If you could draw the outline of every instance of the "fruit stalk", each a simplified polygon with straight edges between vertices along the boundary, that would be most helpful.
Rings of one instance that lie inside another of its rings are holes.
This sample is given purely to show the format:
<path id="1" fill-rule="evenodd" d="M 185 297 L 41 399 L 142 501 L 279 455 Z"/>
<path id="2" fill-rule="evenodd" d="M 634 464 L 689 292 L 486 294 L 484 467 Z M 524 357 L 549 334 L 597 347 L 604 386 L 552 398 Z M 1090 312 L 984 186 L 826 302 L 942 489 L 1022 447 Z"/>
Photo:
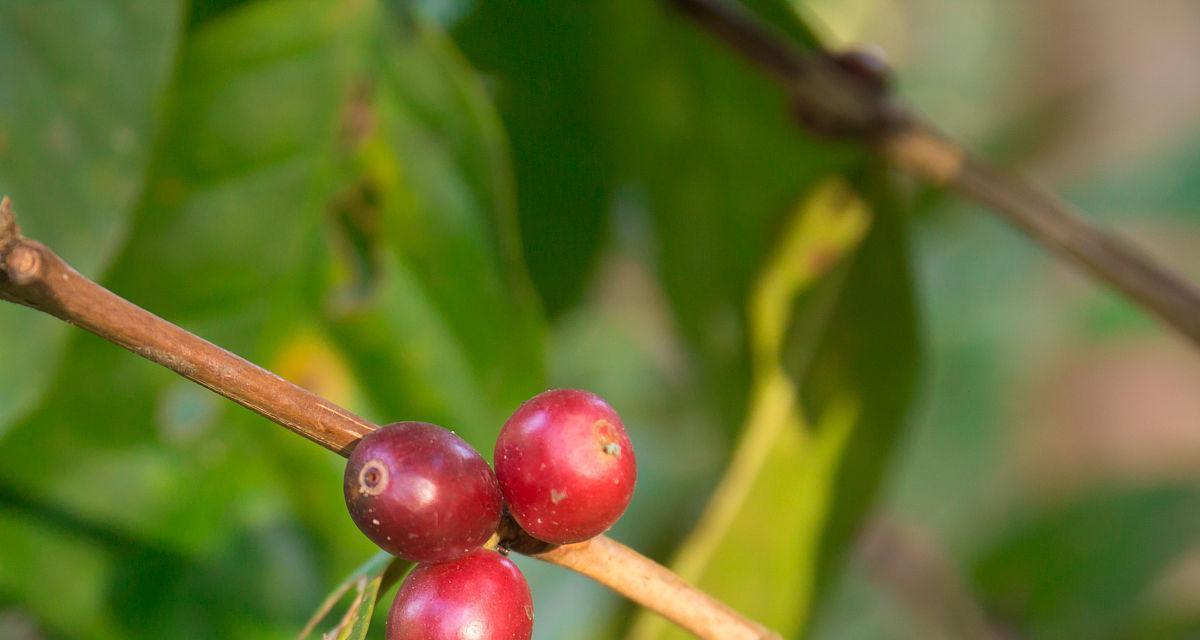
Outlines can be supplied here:
<path id="1" fill-rule="evenodd" d="M 23 237 L 12 213 L 8 197 L 0 199 L 0 298 L 43 312 L 84 329 L 175 372 L 346 458 L 361 438 L 379 426 L 161 318 L 124 299 L 82 275 L 43 244 Z M 555 548 L 532 556 L 587 576 L 673 621 L 705 640 L 722 640 L 778 637 L 686 582 L 661 565 L 608 538 L 599 537 L 587 542 Z"/>
<path id="2" fill-rule="evenodd" d="M 668 608 L 650 607 L 674 623 L 700 637 L 725 640 L 752 640 L 779 639 L 779 635 L 755 622 L 748 620 L 720 601 L 692 586 L 668 569 L 651 561 L 611 538 L 600 536 L 584 542 L 561 546 L 532 557 L 580 572 L 638 602 L 669 602 L 673 605 Z"/>

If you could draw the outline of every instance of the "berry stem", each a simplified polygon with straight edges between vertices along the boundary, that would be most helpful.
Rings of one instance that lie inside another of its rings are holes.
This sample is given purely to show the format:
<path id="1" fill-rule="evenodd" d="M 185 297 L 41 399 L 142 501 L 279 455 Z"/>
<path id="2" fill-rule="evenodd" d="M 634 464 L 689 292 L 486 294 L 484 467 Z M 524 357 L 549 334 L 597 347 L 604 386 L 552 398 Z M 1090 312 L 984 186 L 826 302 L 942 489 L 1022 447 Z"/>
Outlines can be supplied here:
<path id="1" fill-rule="evenodd" d="M 600 536 L 584 542 L 561 546 L 532 557 L 579 572 L 656 612 L 700 638 L 715 640 L 746 640 L 779 639 L 779 635 L 740 614 L 711 596 L 689 584 L 676 574 L 611 538 Z"/>
<path id="2" fill-rule="evenodd" d="M 77 272 L 49 248 L 20 234 L 7 197 L 0 200 L 0 298 L 49 314 L 82 328 L 181 375 L 346 458 L 362 437 L 379 426 L 159 317 L 126 300 Z M 600 537 L 586 542 L 554 548 L 534 557 L 584 574 L 664 616 L 704 639 L 777 638 L 764 628 L 687 583 L 661 565 L 608 538 Z"/>

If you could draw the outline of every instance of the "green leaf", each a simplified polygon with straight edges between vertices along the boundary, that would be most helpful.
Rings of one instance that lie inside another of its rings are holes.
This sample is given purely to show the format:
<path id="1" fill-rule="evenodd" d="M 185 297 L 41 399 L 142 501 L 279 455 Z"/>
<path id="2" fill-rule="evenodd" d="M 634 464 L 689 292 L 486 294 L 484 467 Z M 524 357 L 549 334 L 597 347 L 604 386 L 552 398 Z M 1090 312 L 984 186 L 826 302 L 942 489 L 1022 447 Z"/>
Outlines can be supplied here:
<path id="1" fill-rule="evenodd" d="M 976 557 L 973 571 L 978 592 L 992 613 L 1012 627 L 1040 638 L 1101 638 L 1136 621 L 1149 587 L 1174 560 L 1193 547 L 1200 530 L 1200 497 L 1193 488 L 1159 488 L 1094 494 L 1063 507 L 1026 514 Z"/>
<path id="2" fill-rule="evenodd" d="M 834 501 L 823 525 L 820 548 L 816 562 L 818 596 L 837 573 L 889 469 L 894 452 L 902 439 L 918 387 L 921 357 L 921 326 L 909 253 L 907 210 L 892 194 L 882 170 L 877 170 L 860 185 L 871 197 L 875 214 L 872 228 L 854 257 L 835 308 L 814 341 L 797 330 L 788 354 L 789 370 L 801 372 L 802 404 L 813 417 L 842 406 L 848 393 L 861 409 L 845 447 L 845 452 L 830 471 Z"/>
<path id="3" fill-rule="evenodd" d="M 315 269 L 313 249 L 322 227 L 321 193 L 331 190 L 333 166 L 327 160 L 347 79 L 348 48 L 335 26 L 348 17 L 344 9 L 313 11 L 319 2 L 280 1 L 253 5 L 195 34 L 184 51 L 175 100 L 147 196 L 137 214 L 128 247 L 116 262 L 104 284 L 155 312 L 244 356 L 263 362 L 309 304 L 300 283 Z M 244 455 L 234 450 L 207 460 L 178 461 L 192 441 L 170 442 L 170 409 L 177 383 L 174 375 L 91 337 L 76 332 L 65 363 L 45 404 L 13 428 L 2 451 L 3 477 L 39 493 L 54 496 L 139 533 L 197 545 L 228 525 L 217 513 L 205 514 L 199 507 L 230 508 L 215 496 L 232 482 L 252 476 L 246 470 L 224 478 L 214 471 Z M 226 436 L 217 416 L 235 410 L 222 403 L 211 415 L 202 440 Z M 47 463 L 62 469 L 49 483 L 43 471 Z M 172 513 L 191 514 L 185 527 Z M 35 460 L 28 451 L 45 449 Z M 159 447 L 164 439 L 178 448 Z"/>
<path id="4" fill-rule="evenodd" d="M 747 0 L 741 4 L 750 9 L 769 24 L 780 30 L 802 47 L 815 48 L 821 45 L 816 31 L 806 21 L 808 14 L 798 10 L 797 4 L 798 0 Z"/>
<path id="5" fill-rule="evenodd" d="M 95 545 L 80 541 L 80 533 L 51 525 L 27 516 L 14 502 L 8 492 L 0 490 L 0 548 L 3 558 L 0 568 L 0 593 L 16 601 L 29 615 L 41 618 L 41 626 L 49 631 L 66 636 L 94 638 L 121 638 L 119 624 L 108 615 L 107 586 L 113 569 L 111 559 L 98 552 Z M 52 616 L 47 613 L 58 610 L 69 611 L 70 615 Z M 55 576 L 71 576 L 68 581 Z"/>
<path id="6" fill-rule="evenodd" d="M 0 129 L 0 194 L 10 194 L 25 234 L 48 244 L 85 274 L 101 274 L 127 230 L 127 219 L 143 186 L 160 115 L 162 98 L 174 61 L 183 3 L 173 0 L 147 3 L 134 0 L 57 1 L 15 0 L 0 4 Z M 11 305 L 0 306 L 0 349 L 7 361 L 40 364 L 0 369 L 0 430 L 32 403 L 51 375 L 67 328 Z"/>
<path id="7" fill-rule="evenodd" d="M 762 374 L 751 370 L 758 327 L 750 326 L 749 306 L 759 262 L 779 235 L 786 206 L 831 171 L 855 176 L 869 173 L 861 151 L 810 139 L 801 134 L 787 108 L 788 98 L 724 47 L 682 20 L 676 24 L 627 28 L 632 45 L 606 49 L 626 57 L 616 68 L 642 67 L 624 80 L 622 97 L 637 107 L 614 109 L 634 132 L 621 137 L 635 146 L 624 151 L 641 186 L 656 233 L 661 276 L 682 331 L 696 350 L 708 397 L 716 400 L 717 414 L 732 426 L 743 411 L 753 415 L 760 398 L 744 383 L 751 375 L 761 386 Z M 824 520 L 810 522 L 812 546 L 794 570 L 813 582 L 797 593 L 797 634 L 853 536 L 883 474 L 915 388 L 917 350 L 915 308 L 906 253 L 907 231 L 881 180 L 861 180 L 878 218 L 852 265 L 843 274 L 811 291 L 793 321 L 786 367 L 803 397 L 802 405 L 819 438 L 827 415 L 855 412 L 843 451 L 829 453 L 820 490 L 835 496 Z M 760 13 L 783 27 L 794 15 L 786 4 L 756 7 Z M 632 23 L 653 25 L 653 15 Z M 808 34 L 797 33 L 797 39 L 814 42 Z M 824 436 L 837 441 L 836 430 Z M 816 255 L 817 262 L 833 256 Z"/>
<path id="8" fill-rule="evenodd" d="M 859 242 L 871 222 L 866 205 L 841 181 L 832 180 L 821 185 L 804 201 L 782 234 L 774 255 L 764 266 L 752 296 L 749 311 L 755 375 L 750 406 L 740 442 L 729 467 L 701 521 L 685 543 L 673 567 L 681 576 L 742 612 L 791 638 L 805 622 L 812 602 L 823 525 L 836 499 L 834 481 L 840 457 L 862 411 L 863 400 L 852 387 L 844 390 L 839 402 L 828 405 L 810 430 L 799 403 L 800 389 L 785 367 L 782 357 L 798 296 L 803 293 L 801 308 L 816 318 L 828 317 L 831 299 L 815 286 L 844 253 Z M 636 638 L 684 637 L 658 618 L 643 614 L 631 635 Z"/>
<path id="9" fill-rule="evenodd" d="M 194 29 L 203 23 L 252 0 L 198 0 L 190 4 L 190 12 L 188 18 L 188 29 Z"/>
<path id="10" fill-rule="evenodd" d="M 598 91 L 599 59 L 594 52 L 605 45 L 606 34 L 595 26 L 602 13 L 597 3 L 533 3 L 512 0 L 480 3 L 455 30 L 455 37 L 482 71 L 495 78 L 497 103 L 513 143 L 513 155 L 517 179 L 521 234 L 532 278 L 550 314 L 557 314 L 579 301 L 607 233 L 609 204 L 616 184 L 603 108 L 604 100 Z"/>
<path id="11" fill-rule="evenodd" d="M 1159 609 L 1148 607 L 1148 611 L 1143 612 L 1125 628 L 1111 636 L 1121 640 L 1153 640 L 1161 638 L 1185 638 L 1196 637 L 1200 632 L 1200 613 L 1192 603 L 1183 606 L 1168 604 L 1162 604 Z"/>
<path id="12" fill-rule="evenodd" d="M 353 589 L 354 593 L 346 607 L 345 613 L 334 626 L 322 634 L 323 638 L 335 638 L 339 640 L 363 640 L 368 632 L 378 599 L 388 588 L 411 568 L 411 563 L 396 558 L 385 552 L 380 552 L 355 571 L 327 596 L 299 635 L 299 640 L 307 639 L 329 615 L 337 604 Z"/>
<path id="13" fill-rule="evenodd" d="M 339 377 L 311 379 L 293 356 L 297 343 L 325 344 L 321 326 L 330 317 L 354 373 L 370 373 L 371 357 L 419 364 L 412 394 L 432 393 L 428 406 L 395 391 L 399 367 L 364 382 L 370 401 L 400 418 L 432 419 L 446 407 L 446 424 L 491 437 L 511 408 L 541 387 L 541 326 L 520 263 L 504 141 L 476 81 L 439 32 L 416 22 L 393 23 L 377 3 L 267 0 L 229 9 L 196 25 L 183 52 L 154 165 L 124 251 L 103 281 L 107 286 L 176 323 L 257 362 L 287 364 L 302 382 L 349 388 Z M 0 483 L 25 504 L 33 526 L 54 525 L 94 546 L 87 531 L 124 540 L 93 551 L 104 559 L 81 602 L 108 602 L 119 619 L 108 619 L 102 607 L 86 609 L 98 617 L 84 620 L 33 595 L 39 590 L 69 589 L 70 571 L 48 571 L 32 586 L 11 553 L 41 553 L 26 546 L 0 547 L 0 591 L 25 603 L 51 629 L 102 629 L 98 637 L 160 637 L 180 628 L 193 637 L 261 637 L 290 629 L 325 567 L 335 570 L 370 546 L 346 519 L 340 491 L 341 460 L 165 371 L 86 334 L 75 333 L 46 400 L 13 428 L 0 451 Z M 347 194 L 378 193 L 378 227 L 354 236 L 349 253 L 360 261 L 331 261 L 329 232 L 362 231 Z M 283 530 L 296 542 L 262 551 L 256 530 Z M 385 327 L 355 343 L 354 325 L 364 317 Z M 359 129 L 364 86 L 378 128 Z M 239 607 L 220 603 L 225 592 L 238 593 Z M 0 538 L 25 525 L 2 521 Z M 319 348 L 324 362 L 341 362 L 338 354 Z M 273 576 L 273 592 L 255 587 Z"/>
<path id="14" fill-rule="evenodd" d="M 748 73 L 726 74 L 736 68 L 732 55 L 712 44 L 681 17 L 654 3 L 623 1 L 603 3 L 533 3 L 512 0 L 478 3 L 454 32 L 473 62 L 494 80 L 496 100 L 513 141 L 524 251 L 536 286 L 551 314 L 558 314 L 578 302 L 609 234 L 611 212 L 648 189 L 655 205 L 708 225 L 708 211 L 725 211 L 732 221 L 748 213 L 755 222 L 765 201 L 772 216 L 781 215 L 786 202 L 802 191 L 778 166 L 796 167 L 794 151 L 802 146 L 792 136 L 782 102 L 763 119 L 764 97 L 780 95 L 765 81 Z M 816 40 L 784 0 L 754 0 L 746 4 L 802 43 L 811 45 Z M 683 204 L 675 190 L 681 187 L 722 191 L 728 183 L 753 184 L 753 189 L 732 189 L 724 198 L 706 202 L 700 192 Z M 680 268 L 706 267 L 704 275 L 718 274 L 734 260 L 709 255 L 721 264 L 707 265 L 697 258 Z M 683 225 L 668 231 L 681 233 L 679 253 L 694 247 L 695 231 Z M 733 230 L 737 240 L 747 233 L 733 224 L 714 233 Z M 726 205 L 743 197 L 747 201 L 731 208 Z M 679 212 L 677 204 L 695 208 Z M 750 224 L 748 233 L 760 231 Z"/>
<path id="15" fill-rule="evenodd" d="M 656 259 L 677 322 L 696 353 L 704 397 L 721 422 L 734 427 L 750 402 L 752 415 L 760 399 L 747 389 L 751 371 L 747 313 L 759 262 L 778 236 L 788 206 L 831 171 L 862 172 L 863 158 L 856 150 L 807 138 L 795 126 L 785 94 L 722 45 L 678 15 L 644 2 L 559 6 L 487 4 L 457 30 L 478 65 L 499 74 L 496 91 L 505 119 L 515 131 L 527 129 L 546 139 L 521 136 L 515 141 L 519 176 L 532 176 L 536 207 L 549 210 L 550 222 L 526 221 L 526 230 L 542 223 L 547 239 L 528 237 L 527 254 L 563 235 L 566 248 L 593 253 L 600 240 L 589 228 L 591 212 L 618 208 L 621 226 L 637 246 L 644 214 L 654 238 L 648 252 Z M 866 404 L 848 434 L 847 454 L 827 462 L 828 490 L 840 494 L 830 513 L 830 531 L 812 535 L 829 555 L 815 568 L 819 589 L 872 497 L 903 418 L 915 375 L 915 321 L 901 223 L 890 219 L 882 223 L 845 296 L 838 298 L 841 280 L 821 285 L 792 330 L 813 352 L 828 332 L 830 343 L 793 370 L 800 381 L 813 360 L 822 369 L 811 381 L 813 387 L 842 385 Z M 803 45 L 817 42 L 787 2 L 764 0 L 749 7 Z M 845 342 L 846 331 L 827 329 L 828 314 L 864 333 L 879 332 L 859 311 L 878 312 L 875 297 L 894 307 L 895 330 L 883 339 L 865 335 L 857 342 Z M 574 269 L 539 275 L 536 259 L 531 257 L 535 278 L 544 294 L 554 284 L 578 287 L 582 279 Z M 895 358 L 893 387 L 862 362 Z M 588 188 L 572 202 L 556 192 L 559 179 Z M 818 388 L 813 399 L 820 417 L 826 408 Z M 559 213 L 584 211 L 583 220 L 565 232 L 577 220 Z M 879 272 L 887 276 L 876 285 L 868 281 Z M 571 129 L 568 140 L 554 133 Z M 582 85 L 590 93 L 577 97 Z"/>
<path id="16" fill-rule="evenodd" d="M 858 157 L 852 149 L 806 138 L 794 124 L 784 92 L 682 16 L 659 3 L 619 0 L 605 3 L 480 2 L 455 31 L 477 66 L 494 76 L 496 98 L 513 139 L 525 253 L 535 282 L 552 314 L 565 310 L 586 290 L 587 278 L 612 226 L 655 258 L 678 324 L 698 356 L 702 393 L 723 425 L 735 426 L 745 409 L 749 363 L 744 347 L 745 306 L 756 268 L 792 203 L 826 172 L 853 165 Z M 786 0 L 753 0 L 748 6 L 804 46 L 816 41 Z M 607 221 L 611 212 L 621 216 L 613 225 Z"/>
<path id="17" fill-rule="evenodd" d="M 786 94 L 767 78 L 681 16 L 644 2 L 616 2 L 607 12 L 612 32 L 599 53 L 605 57 L 607 104 L 616 156 L 624 179 L 631 183 L 632 207 L 642 207 L 649 215 L 661 279 L 684 336 L 695 350 L 706 395 L 725 424 L 735 426 L 746 408 L 750 360 L 744 344 L 748 330 L 745 310 L 762 256 L 767 255 L 792 204 L 829 173 L 853 169 L 861 158 L 855 149 L 807 138 L 795 124 Z M 757 8 L 787 25 L 797 24 L 785 2 L 761 2 Z"/>
<path id="18" fill-rule="evenodd" d="M 407 14 L 377 36 L 360 108 L 371 123 L 347 144 L 348 179 L 353 196 L 343 208 L 342 236 L 359 239 L 346 263 L 363 265 L 346 270 L 358 273 L 332 290 L 327 321 L 331 332 L 346 352 L 383 420 L 416 419 L 431 421 L 456 430 L 482 451 L 489 450 L 500 425 L 518 404 L 544 387 L 542 324 L 520 261 L 506 151 L 494 112 L 490 111 L 479 85 L 447 39 L 435 27 Z"/>
<path id="19" fill-rule="evenodd" d="M 369 548 L 345 518 L 338 481 L 341 461 L 256 416 L 99 339 L 75 331 L 47 399 L 11 429 L 0 450 L 0 482 L 33 506 L 30 517 L 39 524 L 55 512 L 68 532 L 109 531 L 128 539 L 130 551 L 112 550 L 102 570 L 112 584 L 93 598 L 110 598 L 118 619 L 89 621 L 121 630 L 115 637 L 161 637 L 181 628 L 196 637 L 256 637 L 294 627 L 323 571 Z M 340 173 L 336 153 L 342 110 L 364 51 L 364 35 L 372 17 L 370 4 L 279 0 L 251 4 L 207 22 L 192 34 L 183 52 L 155 163 L 125 248 L 103 283 L 162 316 L 253 360 L 265 363 L 316 314 L 315 277 L 324 270 L 325 202 L 332 197 Z M 35 589 L 26 575 L 0 568 L 0 589 L 25 601 Z M 33 610 L 51 628 L 73 628 L 76 611 L 50 606 Z M 40 588 L 66 588 L 74 580 L 69 570 L 39 573 Z M 17 547 L 1 547 L 0 567 L 9 567 L 12 554 L 31 552 Z M 264 549 L 257 530 L 287 531 Z M 238 605 L 222 604 L 216 593 L 243 593 Z M 271 577 L 273 591 L 250 588 Z M 21 525 L 4 520 L 0 530 Z"/>
<path id="20" fill-rule="evenodd" d="M 833 180 L 815 189 L 783 232 L 771 260 L 765 264 L 752 294 L 749 312 L 754 380 L 749 411 L 734 458 L 703 518 L 683 546 L 674 567 L 685 577 L 740 611 L 792 638 L 804 633 L 829 579 L 852 540 L 883 473 L 913 390 L 917 361 L 915 312 L 902 223 L 878 196 L 874 214 L 844 185 Z M 633 632 L 637 638 L 679 637 L 677 631 L 644 614 Z M 871 324 L 880 318 L 890 319 L 886 332 Z M 839 258 L 862 240 L 856 251 L 838 266 Z"/>

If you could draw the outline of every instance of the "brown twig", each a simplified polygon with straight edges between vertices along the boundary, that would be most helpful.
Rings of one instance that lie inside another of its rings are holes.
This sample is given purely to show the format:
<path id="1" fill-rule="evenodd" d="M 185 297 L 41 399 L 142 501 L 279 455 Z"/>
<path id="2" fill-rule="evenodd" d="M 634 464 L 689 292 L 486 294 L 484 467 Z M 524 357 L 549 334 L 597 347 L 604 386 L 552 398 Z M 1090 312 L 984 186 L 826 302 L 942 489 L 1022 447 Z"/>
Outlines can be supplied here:
<path id="1" fill-rule="evenodd" d="M 143 309 L 81 275 L 46 246 L 21 236 L 7 198 L 0 199 L 0 298 L 44 312 L 89 331 L 169 369 L 345 457 L 361 437 L 378 426 Z M 664 567 L 611 539 L 600 537 L 584 543 L 553 548 L 529 543 L 530 539 L 508 522 L 501 534 L 509 540 L 511 548 L 588 576 L 688 629 L 701 638 L 713 640 L 778 637 L 684 581 Z"/>
<path id="2" fill-rule="evenodd" d="M 801 107 L 804 120 L 839 133 L 858 135 L 871 132 L 894 119 L 894 110 L 881 86 L 871 79 L 851 75 L 831 56 L 804 54 L 779 32 L 757 19 L 738 5 L 717 0 L 667 0 L 677 9 L 704 27 L 736 51 L 770 74 L 793 94 L 794 104 Z"/>
<path id="3" fill-rule="evenodd" d="M 1195 342 L 1200 344 L 1200 294 L 1192 283 L 1169 270 L 1119 237 L 1107 234 L 1089 223 L 1072 207 L 1025 181 L 1003 173 L 964 152 L 961 148 L 929 131 L 914 126 L 889 136 L 883 143 L 886 155 L 896 164 L 937 184 L 949 186 L 962 195 L 988 206 L 1048 248 L 1106 282 Z"/>
<path id="4" fill-rule="evenodd" d="M 864 140 L 877 147 L 892 164 L 954 191 L 989 208 L 1047 248 L 1119 290 L 1200 346 L 1200 289 L 1129 244 L 1094 227 L 1069 206 L 1019 178 L 1005 174 L 969 154 L 963 147 L 939 134 L 897 104 L 884 76 L 875 76 L 858 66 L 839 63 L 844 59 L 824 51 L 803 52 L 735 4 L 722 0 L 668 0 L 671 4 L 776 79 L 789 91 L 798 120 L 818 133 Z"/>
<path id="5" fill-rule="evenodd" d="M 746 640 L 779 639 L 779 635 L 754 622 L 748 620 L 724 604 L 692 586 L 668 569 L 646 559 L 622 544 L 603 536 L 585 542 L 559 547 L 532 557 L 580 572 L 638 602 L 669 602 L 673 605 L 669 609 L 651 608 L 698 637 L 728 640 Z"/>
<path id="6" fill-rule="evenodd" d="M 51 315 L 96 334 L 220 394 L 333 451 L 346 455 L 358 439 L 376 427 L 362 418 L 138 307 L 78 273 L 43 244 L 21 237 L 6 197 L 0 209 L 0 297 Z"/>

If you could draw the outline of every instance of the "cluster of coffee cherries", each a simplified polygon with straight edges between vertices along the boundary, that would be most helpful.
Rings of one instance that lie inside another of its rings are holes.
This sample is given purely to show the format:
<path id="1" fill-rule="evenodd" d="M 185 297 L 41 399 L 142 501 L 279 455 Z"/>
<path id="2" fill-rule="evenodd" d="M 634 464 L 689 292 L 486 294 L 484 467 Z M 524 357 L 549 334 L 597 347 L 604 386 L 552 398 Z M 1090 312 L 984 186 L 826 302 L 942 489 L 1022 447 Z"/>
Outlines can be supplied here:
<path id="1" fill-rule="evenodd" d="M 524 577 L 504 552 L 483 548 L 497 530 L 505 509 L 528 535 L 550 545 L 578 543 L 603 533 L 619 519 L 630 501 L 636 480 L 636 463 L 630 442 L 618 414 L 597 395 L 577 390 L 549 390 L 525 402 L 502 426 L 494 451 L 495 471 L 468 443 L 450 431 L 430 423 L 404 422 L 387 425 L 365 436 L 351 453 L 344 477 L 344 496 L 353 521 L 373 542 L 394 555 L 418 563 L 402 583 L 388 616 L 387 640 L 529 640 L 533 624 L 532 594 Z"/>

